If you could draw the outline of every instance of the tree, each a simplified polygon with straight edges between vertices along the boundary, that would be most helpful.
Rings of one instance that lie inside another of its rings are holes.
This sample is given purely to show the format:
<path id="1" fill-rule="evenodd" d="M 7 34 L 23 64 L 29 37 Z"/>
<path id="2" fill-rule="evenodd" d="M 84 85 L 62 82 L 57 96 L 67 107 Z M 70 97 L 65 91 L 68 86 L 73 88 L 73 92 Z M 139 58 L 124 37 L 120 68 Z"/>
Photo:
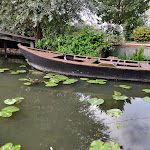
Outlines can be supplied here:
<path id="1" fill-rule="evenodd" d="M 10 31 L 12 32 L 24 34 L 25 31 L 27 27 L 31 29 L 32 29 L 33 32 L 36 39 L 41 39 L 43 35 L 43 30 L 44 26 L 47 26 L 49 22 L 54 22 L 55 18 L 57 21 L 58 16 L 66 23 L 71 20 L 75 18 L 78 18 L 78 13 L 79 11 L 82 7 L 82 3 L 84 3 L 84 1 L 80 0 L 33 0 L 16 0 L 4 1 L 4 0 L 0 2 L 0 21 L 1 21 L 0 25 L 0 29 L 6 31 Z M 56 27 L 60 24 L 55 24 Z"/>
<path id="2" fill-rule="evenodd" d="M 120 25 L 125 23 L 128 20 L 132 18 L 138 18 L 149 8 L 149 4 L 150 0 L 98 0 L 98 1 L 101 5 L 101 7 L 99 11 L 98 10 L 98 15 L 102 17 L 102 20 L 108 22 L 118 24 Z"/>

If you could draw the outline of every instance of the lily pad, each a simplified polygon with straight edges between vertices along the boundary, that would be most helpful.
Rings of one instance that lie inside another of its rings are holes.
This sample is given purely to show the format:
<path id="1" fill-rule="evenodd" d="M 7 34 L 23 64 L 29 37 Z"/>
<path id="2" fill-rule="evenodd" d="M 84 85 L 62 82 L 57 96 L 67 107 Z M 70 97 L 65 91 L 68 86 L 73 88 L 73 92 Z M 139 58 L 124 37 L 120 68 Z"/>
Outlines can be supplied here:
<path id="1" fill-rule="evenodd" d="M 31 82 L 28 82 L 24 83 L 24 85 L 29 86 L 31 85 Z"/>
<path id="2" fill-rule="evenodd" d="M 108 80 L 102 79 L 95 79 L 98 81 L 102 82 L 103 80 L 103 82 Z"/>
<path id="3" fill-rule="evenodd" d="M 26 73 L 28 71 L 24 70 L 17 70 L 18 73 Z"/>
<path id="4" fill-rule="evenodd" d="M 14 147 L 12 143 L 8 143 L 4 145 L 0 148 L 0 150 L 20 150 L 21 149 L 21 145 L 15 145 Z"/>
<path id="5" fill-rule="evenodd" d="M 114 91 L 114 95 L 112 95 L 113 99 L 118 100 L 125 100 L 129 98 L 126 96 L 121 96 L 121 93 L 116 91 Z"/>
<path id="6" fill-rule="evenodd" d="M 59 85 L 53 82 L 44 82 L 47 84 L 44 86 L 49 87 L 54 87 Z"/>
<path id="7" fill-rule="evenodd" d="M 119 123 L 115 125 L 118 127 L 123 127 L 125 126 Z"/>
<path id="8" fill-rule="evenodd" d="M 32 74 L 44 74 L 44 72 L 38 71 L 36 71 L 32 70 Z"/>
<path id="9" fill-rule="evenodd" d="M 11 117 L 12 116 L 12 112 L 4 111 L 0 111 L 0 116 L 3 117 Z"/>
<path id="10" fill-rule="evenodd" d="M 95 98 L 91 98 L 89 101 L 90 104 L 95 105 L 99 105 L 104 103 L 104 100 L 102 99 Z"/>
<path id="11" fill-rule="evenodd" d="M 145 93 L 150 93 L 150 89 L 143 89 L 142 91 L 147 92 Z"/>
<path id="12" fill-rule="evenodd" d="M 99 83 L 99 81 L 95 80 L 89 80 L 86 82 L 91 83 Z"/>
<path id="13" fill-rule="evenodd" d="M 11 74 L 15 75 L 20 73 L 16 71 L 13 71 L 12 70 Z"/>
<path id="14" fill-rule="evenodd" d="M 90 146 L 90 149 L 88 150 L 121 150 L 119 144 L 114 142 L 115 141 L 111 141 L 103 142 L 100 140 L 96 140 L 92 142 Z"/>
<path id="15" fill-rule="evenodd" d="M 126 89 L 131 89 L 132 87 L 131 86 L 123 85 L 115 85 L 113 86 L 118 87 Z"/>
<path id="16" fill-rule="evenodd" d="M 59 83 L 60 80 L 56 78 L 52 78 L 51 77 L 50 82 Z"/>
<path id="17" fill-rule="evenodd" d="M 20 78 L 17 80 L 22 81 L 28 81 L 28 79 L 26 78 Z"/>
<path id="18" fill-rule="evenodd" d="M 88 78 L 80 78 L 80 80 L 85 80 L 85 81 L 90 79 Z"/>
<path id="19" fill-rule="evenodd" d="M 46 76 L 48 75 L 45 76 L 42 78 L 49 79 L 54 76 Z"/>
<path id="20" fill-rule="evenodd" d="M 146 102 L 150 102 L 150 97 L 146 96 L 148 97 L 144 97 L 143 100 Z"/>
<path id="21" fill-rule="evenodd" d="M 55 76 L 55 74 L 53 73 L 49 73 L 45 75 L 49 76 Z"/>
<path id="22" fill-rule="evenodd" d="M 111 110 L 107 110 L 107 114 L 109 115 L 113 115 L 112 116 L 117 118 L 122 115 L 122 111 L 119 109 L 109 109 Z"/>
<path id="23" fill-rule="evenodd" d="M 14 112 L 15 112 L 19 111 L 19 108 L 14 106 L 10 106 L 3 108 L 1 111 Z"/>
<path id="24" fill-rule="evenodd" d="M 5 104 L 10 105 L 20 102 L 25 98 L 22 97 L 16 97 L 18 98 L 6 99 L 4 102 Z"/>
<path id="25" fill-rule="evenodd" d="M 67 80 L 62 83 L 64 84 L 72 84 L 78 81 L 77 79 L 67 79 Z"/>
<path id="26" fill-rule="evenodd" d="M 0 71 L 0 73 L 4 73 L 3 72 L 11 69 L 8 68 L 1 68 Z"/>
<path id="27" fill-rule="evenodd" d="M 68 79 L 68 77 L 63 75 L 55 75 L 54 77 L 60 80 L 61 81 L 69 80 Z"/>
<path id="28" fill-rule="evenodd" d="M 107 83 L 103 81 L 99 81 L 99 84 L 105 84 Z"/>

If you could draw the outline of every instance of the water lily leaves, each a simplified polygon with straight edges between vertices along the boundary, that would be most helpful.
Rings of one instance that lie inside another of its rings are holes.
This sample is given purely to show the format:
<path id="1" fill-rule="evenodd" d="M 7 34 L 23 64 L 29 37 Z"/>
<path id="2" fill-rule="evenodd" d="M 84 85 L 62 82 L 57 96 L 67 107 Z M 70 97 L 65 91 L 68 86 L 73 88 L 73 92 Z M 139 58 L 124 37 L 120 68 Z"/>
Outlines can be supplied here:
<path id="1" fill-rule="evenodd" d="M 32 69 L 32 74 L 44 74 L 44 72 L 33 70 Z"/>
<path id="2" fill-rule="evenodd" d="M 88 78 L 80 78 L 80 80 L 85 80 L 85 81 L 90 79 Z"/>
<path id="3" fill-rule="evenodd" d="M 28 71 L 24 70 L 18 70 L 16 71 L 12 71 L 11 74 L 15 75 L 13 74 L 25 73 Z"/>
<path id="4" fill-rule="evenodd" d="M 31 85 L 31 82 L 28 82 L 24 83 L 24 85 L 29 86 Z"/>
<path id="5" fill-rule="evenodd" d="M 125 100 L 129 98 L 126 96 L 121 96 L 121 93 L 116 91 L 114 91 L 114 95 L 112 95 L 113 99 L 118 100 Z"/>
<path id="6" fill-rule="evenodd" d="M 17 80 L 22 81 L 28 81 L 28 79 L 26 78 L 20 78 Z"/>
<path id="7" fill-rule="evenodd" d="M 117 118 L 122 115 L 122 111 L 119 109 L 109 109 L 111 110 L 107 110 L 107 114 L 109 115 L 113 115 L 112 116 Z"/>
<path id="8" fill-rule="evenodd" d="M 118 87 L 126 89 L 131 89 L 132 87 L 131 86 L 123 85 L 114 85 L 114 87 Z"/>
<path id="9" fill-rule="evenodd" d="M 102 99 L 95 98 L 91 98 L 89 101 L 90 104 L 95 105 L 99 105 L 104 103 L 104 100 Z"/>
<path id="10" fill-rule="evenodd" d="M 16 97 L 18 98 L 6 99 L 4 102 L 5 104 L 10 105 L 21 102 L 24 98 L 22 97 Z"/>
<path id="11" fill-rule="evenodd" d="M 12 116 L 12 113 L 15 112 L 19 111 L 19 108 L 14 106 L 10 106 L 3 108 L 0 112 L 0 116 L 3 117 L 8 117 Z"/>
<path id="12" fill-rule="evenodd" d="M 125 126 L 119 123 L 115 125 L 118 127 L 123 127 Z"/>
<path id="13" fill-rule="evenodd" d="M 68 77 L 63 75 L 55 75 L 54 77 L 60 80 L 61 81 L 69 80 L 68 79 Z"/>
<path id="14" fill-rule="evenodd" d="M 67 79 L 67 80 L 62 83 L 64 84 L 72 84 L 78 81 L 77 79 Z"/>
<path id="15" fill-rule="evenodd" d="M 95 80 L 89 80 L 86 82 L 91 83 L 99 83 L 99 81 Z"/>
<path id="16" fill-rule="evenodd" d="M 147 96 L 142 99 L 146 102 L 150 102 L 150 97 Z"/>
<path id="17" fill-rule="evenodd" d="M 102 84 L 106 84 L 105 80 L 106 81 L 108 80 L 101 79 L 97 79 L 95 80 L 89 80 L 86 82 L 91 83 Z"/>
<path id="18" fill-rule="evenodd" d="M 0 150 L 20 150 L 21 149 L 21 145 L 15 145 L 14 147 L 12 143 L 8 143 L 4 145 L 0 148 Z"/>
<path id="19" fill-rule="evenodd" d="M 49 79 L 53 77 L 54 77 L 55 74 L 53 73 L 50 73 L 46 74 L 43 78 Z"/>
<path id="20" fill-rule="evenodd" d="M 150 93 L 150 89 L 143 89 L 142 91 L 147 92 L 145 93 Z"/>
<path id="21" fill-rule="evenodd" d="M 56 78 L 52 78 L 51 77 L 50 82 L 59 83 L 60 80 Z"/>
<path id="22" fill-rule="evenodd" d="M 57 84 L 53 82 L 44 82 L 47 84 L 44 86 L 49 87 L 54 87 L 58 85 L 59 84 Z"/>
<path id="23" fill-rule="evenodd" d="M 11 69 L 8 68 L 1 68 L 0 71 L 0 73 L 4 73 L 3 72 Z"/>
<path id="24" fill-rule="evenodd" d="M 88 150 L 121 150 L 119 144 L 114 142 L 115 141 L 111 141 L 103 142 L 100 140 L 96 140 L 92 142 L 90 146 L 90 149 Z"/>

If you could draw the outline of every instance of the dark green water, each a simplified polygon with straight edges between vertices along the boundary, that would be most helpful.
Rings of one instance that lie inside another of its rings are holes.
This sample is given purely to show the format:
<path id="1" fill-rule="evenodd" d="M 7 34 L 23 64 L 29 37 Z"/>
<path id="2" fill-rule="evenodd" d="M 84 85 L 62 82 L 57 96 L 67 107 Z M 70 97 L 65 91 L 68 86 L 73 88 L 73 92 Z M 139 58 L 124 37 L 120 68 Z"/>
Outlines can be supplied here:
<path id="1" fill-rule="evenodd" d="M 14 113 L 12 117 L 8 118 L 0 118 L 0 147 L 6 143 L 11 142 L 15 144 L 21 144 L 23 150 L 50 150 L 50 147 L 53 147 L 53 150 L 88 150 L 91 142 L 98 139 L 104 140 L 112 140 L 119 143 L 126 150 L 150 150 L 150 103 L 142 101 L 142 97 L 150 95 L 142 92 L 142 88 L 150 88 L 150 84 L 131 82 L 108 81 L 106 85 L 90 84 L 80 80 L 76 83 L 71 85 L 65 85 L 61 84 L 57 87 L 45 87 L 43 83 L 31 86 L 24 86 L 22 82 L 18 81 L 19 78 L 29 77 L 42 79 L 44 75 L 33 75 L 30 73 L 16 75 L 12 75 L 8 72 L 4 73 L 0 73 L 0 109 L 6 107 L 3 101 L 8 98 L 23 97 L 25 98 L 22 103 L 14 105 L 20 108 L 19 112 Z M 106 115 L 106 110 L 114 108 L 120 108 L 123 112 L 122 116 L 116 118 Z M 20 64 L 10 61 L 9 62 L 5 61 L 0 58 L 0 68 L 8 67 L 14 69 L 19 69 Z M 129 97 L 130 100 L 124 101 L 117 101 L 112 99 L 113 91 L 116 90 Z M 106 101 L 99 107 L 88 104 L 88 100 L 93 97 L 102 98 Z M 129 90 L 124 90 L 113 86 L 120 84 L 124 84 L 132 86 L 133 88 Z M 114 125 L 120 122 L 125 127 L 119 128 Z"/>

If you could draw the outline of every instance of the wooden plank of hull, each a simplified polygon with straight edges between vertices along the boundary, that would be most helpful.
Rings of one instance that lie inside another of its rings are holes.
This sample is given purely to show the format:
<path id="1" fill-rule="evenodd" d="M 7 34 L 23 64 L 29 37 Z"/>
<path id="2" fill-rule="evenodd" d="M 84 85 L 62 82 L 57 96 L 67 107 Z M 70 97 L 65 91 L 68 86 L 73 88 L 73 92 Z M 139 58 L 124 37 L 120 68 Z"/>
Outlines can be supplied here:
<path id="1" fill-rule="evenodd" d="M 23 46 L 18 45 L 20 49 L 24 55 L 29 61 L 33 67 L 42 71 L 48 72 L 52 72 L 69 75 L 83 77 L 102 78 L 110 79 L 123 80 L 141 81 L 144 82 L 150 82 L 150 71 L 145 70 L 141 70 L 127 69 L 123 67 L 118 68 L 116 67 L 110 67 L 103 65 L 105 66 L 99 66 L 99 64 L 95 64 L 85 63 L 86 61 L 84 63 L 80 62 L 76 62 L 67 60 L 68 61 L 63 60 L 59 61 L 60 60 L 47 56 L 46 54 L 42 55 L 37 55 L 36 56 L 37 52 L 34 52 L 34 53 Z M 122 68 L 124 69 L 119 69 Z"/>

